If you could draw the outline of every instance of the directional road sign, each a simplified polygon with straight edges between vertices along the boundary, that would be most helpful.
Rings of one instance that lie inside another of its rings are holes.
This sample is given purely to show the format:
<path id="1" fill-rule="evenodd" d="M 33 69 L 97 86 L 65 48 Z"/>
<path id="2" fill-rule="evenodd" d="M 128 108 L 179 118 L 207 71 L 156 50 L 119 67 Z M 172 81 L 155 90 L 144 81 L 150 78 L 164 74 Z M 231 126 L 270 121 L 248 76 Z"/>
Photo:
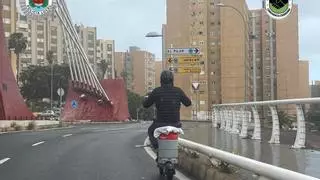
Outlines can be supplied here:
<path id="1" fill-rule="evenodd" d="M 72 108 L 75 109 L 78 107 L 78 102 L 76 100 L 72 100 L 71 103 Z"/>
<path id="2" fill-rule="evenodd" d="M 200 49 L 198 48 L 169 48 L 167 51 L 168 54 L 175 55 L 193 55 L 200 54 Z"/>
<path id="3" fill-rule="evenodd" d="M 168 69 L 171 71 L 177 73 L 199 73 L 201 72 L 201 68 L 199 67 L 173 67 Z"/>
<path id="4" fill-rule="evenodd" d="M 179 64 L 187 65 L 192 64 L 190 65 L 198 64 L 200 61 L 199 57 L 193 56 L 179 56 L 174 58 L 174 62 L 177 62 Z"/>

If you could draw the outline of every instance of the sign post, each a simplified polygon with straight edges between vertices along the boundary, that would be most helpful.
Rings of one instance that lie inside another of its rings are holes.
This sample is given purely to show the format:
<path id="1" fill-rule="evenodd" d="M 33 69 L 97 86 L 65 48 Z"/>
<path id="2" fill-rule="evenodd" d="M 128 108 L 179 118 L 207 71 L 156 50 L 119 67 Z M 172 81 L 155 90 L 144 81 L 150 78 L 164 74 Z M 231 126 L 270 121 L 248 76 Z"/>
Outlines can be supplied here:
<path id="1" fill-rule="evenodd" d="M 198 76 L 198 81 L 192 83 L 192 87 L 194 92 L 195 92 L 196 98 L 196 102 L 195 106 L 196 110 L 194 111 L 193 109 L 192 113 L 194 118 L 194 112 L 196 112 L 196 120 L 198 120 L 199 98 L 200 100 L 199 93 L 199 75 L 201 72 L 201 65 L 205 63 L 200 61 L 201 56 L 200 53 L 200 49 L 198 48 L 169 48 L 166 53 L 170 55 L 171 56 L 167 58 L 167 63 L 171 65 L 170 66 L 169 70 L 175 73 L 184 74 L 197 74 Z"/>

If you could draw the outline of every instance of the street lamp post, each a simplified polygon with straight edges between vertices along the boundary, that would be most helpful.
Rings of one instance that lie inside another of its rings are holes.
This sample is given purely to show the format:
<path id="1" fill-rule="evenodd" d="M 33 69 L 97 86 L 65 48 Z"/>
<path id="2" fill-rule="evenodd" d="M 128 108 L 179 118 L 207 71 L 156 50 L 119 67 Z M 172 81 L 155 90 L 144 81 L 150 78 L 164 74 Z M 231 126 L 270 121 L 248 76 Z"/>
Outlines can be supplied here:
<path id="1" fill-rule="evenodd" d="M 163 27 L 162 29 L 162 33 L 160 34 L 156 32 L 150 32 L 145 35 L 145 37 L 153 38 L 157 37 L 161 37 L 162 45 L 162 70 L 164 70 L 164 66 L 165 54 L 165 49 L 164 45 L 165 46 L 163 34 L 164 34 Z"/>
<path id="2" fill-rule="evenodd" d="M 234 10 L 239 14 L 242 19 L 245 29 L 244 32 L 244 36 L 245 40 L 244 41 L 245 55 L 244 64 L 245 76 L 244 81 L 245 79 L 245 89 L 244 87 L 245 95 L 245 99 L 246 103 L 248 101 L 247 94 L 248 81 L 247 78 L 247 61 L 248 55 L 247 57 L 248 49 L 246 41 L 247 31 L 247 26 L 245 18 L 240 11 L 236 8 L 232 6 L 223 4 L 224 3 L 220 3 L 216 5 L 216 6 L 220 7 L 224 7 L 233 9 Z M 255 71 L 255 69 L 252 70 Z M 255 86 L 254 88 L 256 88 Z"/>

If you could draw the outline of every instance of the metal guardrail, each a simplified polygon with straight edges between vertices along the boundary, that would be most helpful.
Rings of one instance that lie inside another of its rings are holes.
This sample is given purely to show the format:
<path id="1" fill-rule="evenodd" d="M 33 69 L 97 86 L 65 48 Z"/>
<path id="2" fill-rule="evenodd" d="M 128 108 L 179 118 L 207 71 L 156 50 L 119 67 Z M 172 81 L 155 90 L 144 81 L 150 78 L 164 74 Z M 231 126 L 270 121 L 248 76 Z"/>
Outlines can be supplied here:
<path id="1" fill-rule="evenodd" d="M 280 143 L 280 130 L 279 119 L 277 111 L 277 105 L 296 105 L 297 125 L 297 133 L 294 145 L 291 147 L 296 148 L 305 148 L 306 136 L 305 118 L 302 105 L 305 104 L 313 104 L 320 103 L 320 98 L 303 98 L 301 99 L 290 99 L 267 101 L 260 101 L 252 102 L 240 103 L 218 104 L 213 106 L 212 121 L 214 127 L 218 127 L 218 123 L 220 123 L 220 128 L 228 132 L 236 134 L 240 134 L 241 137 L 248 137 L 248 123 L 252 116 L 254 120 L 254 130 L 252 138 L 256 140 L 261 140 L 261 125 L 259 115 L 257 108 L 259 106 L 268 106 L 271 112 L 272 118 L 272 134 L 269 143 L 278 144 Z M 251 108 L 251 111 L 247 110 Z"/>
<path id="2" fill-rule="evenodd" d="M 276 180 L 320 180 L 320 179 L 299 173 L 289 170 L 268 164 L 237 155 L 207 146 L 187 140 L 179 138 L 179 144 L 183 147 L 197 152 L 207 156 L 210 158 L 215 158 L 219 160 L 223 161 L 235 166 L 245 169 L 254 173 L 261 178 L 268 178 Z"/>

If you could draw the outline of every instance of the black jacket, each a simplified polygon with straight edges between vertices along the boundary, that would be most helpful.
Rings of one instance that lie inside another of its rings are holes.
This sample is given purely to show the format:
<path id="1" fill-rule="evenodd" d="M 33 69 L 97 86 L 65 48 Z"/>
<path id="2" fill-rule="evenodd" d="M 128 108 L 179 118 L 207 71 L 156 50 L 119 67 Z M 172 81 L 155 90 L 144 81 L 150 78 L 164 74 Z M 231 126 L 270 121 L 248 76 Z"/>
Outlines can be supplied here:
<path id="1" fill-rule="evenodd" d="M 171 124 L 180 123 L 180 111 L 181 103 L 186 106 L 190 106 L 191 105 L 191 101 L 185 94 L 182 89 L 172 86 L 160 86 L 162 87 L 155 88 L 144 101 L 143 104 L 144 107 L 147 108 L 155 104 L 157 111 L 157 117 L 155 121 L 156 123 Z"/>

